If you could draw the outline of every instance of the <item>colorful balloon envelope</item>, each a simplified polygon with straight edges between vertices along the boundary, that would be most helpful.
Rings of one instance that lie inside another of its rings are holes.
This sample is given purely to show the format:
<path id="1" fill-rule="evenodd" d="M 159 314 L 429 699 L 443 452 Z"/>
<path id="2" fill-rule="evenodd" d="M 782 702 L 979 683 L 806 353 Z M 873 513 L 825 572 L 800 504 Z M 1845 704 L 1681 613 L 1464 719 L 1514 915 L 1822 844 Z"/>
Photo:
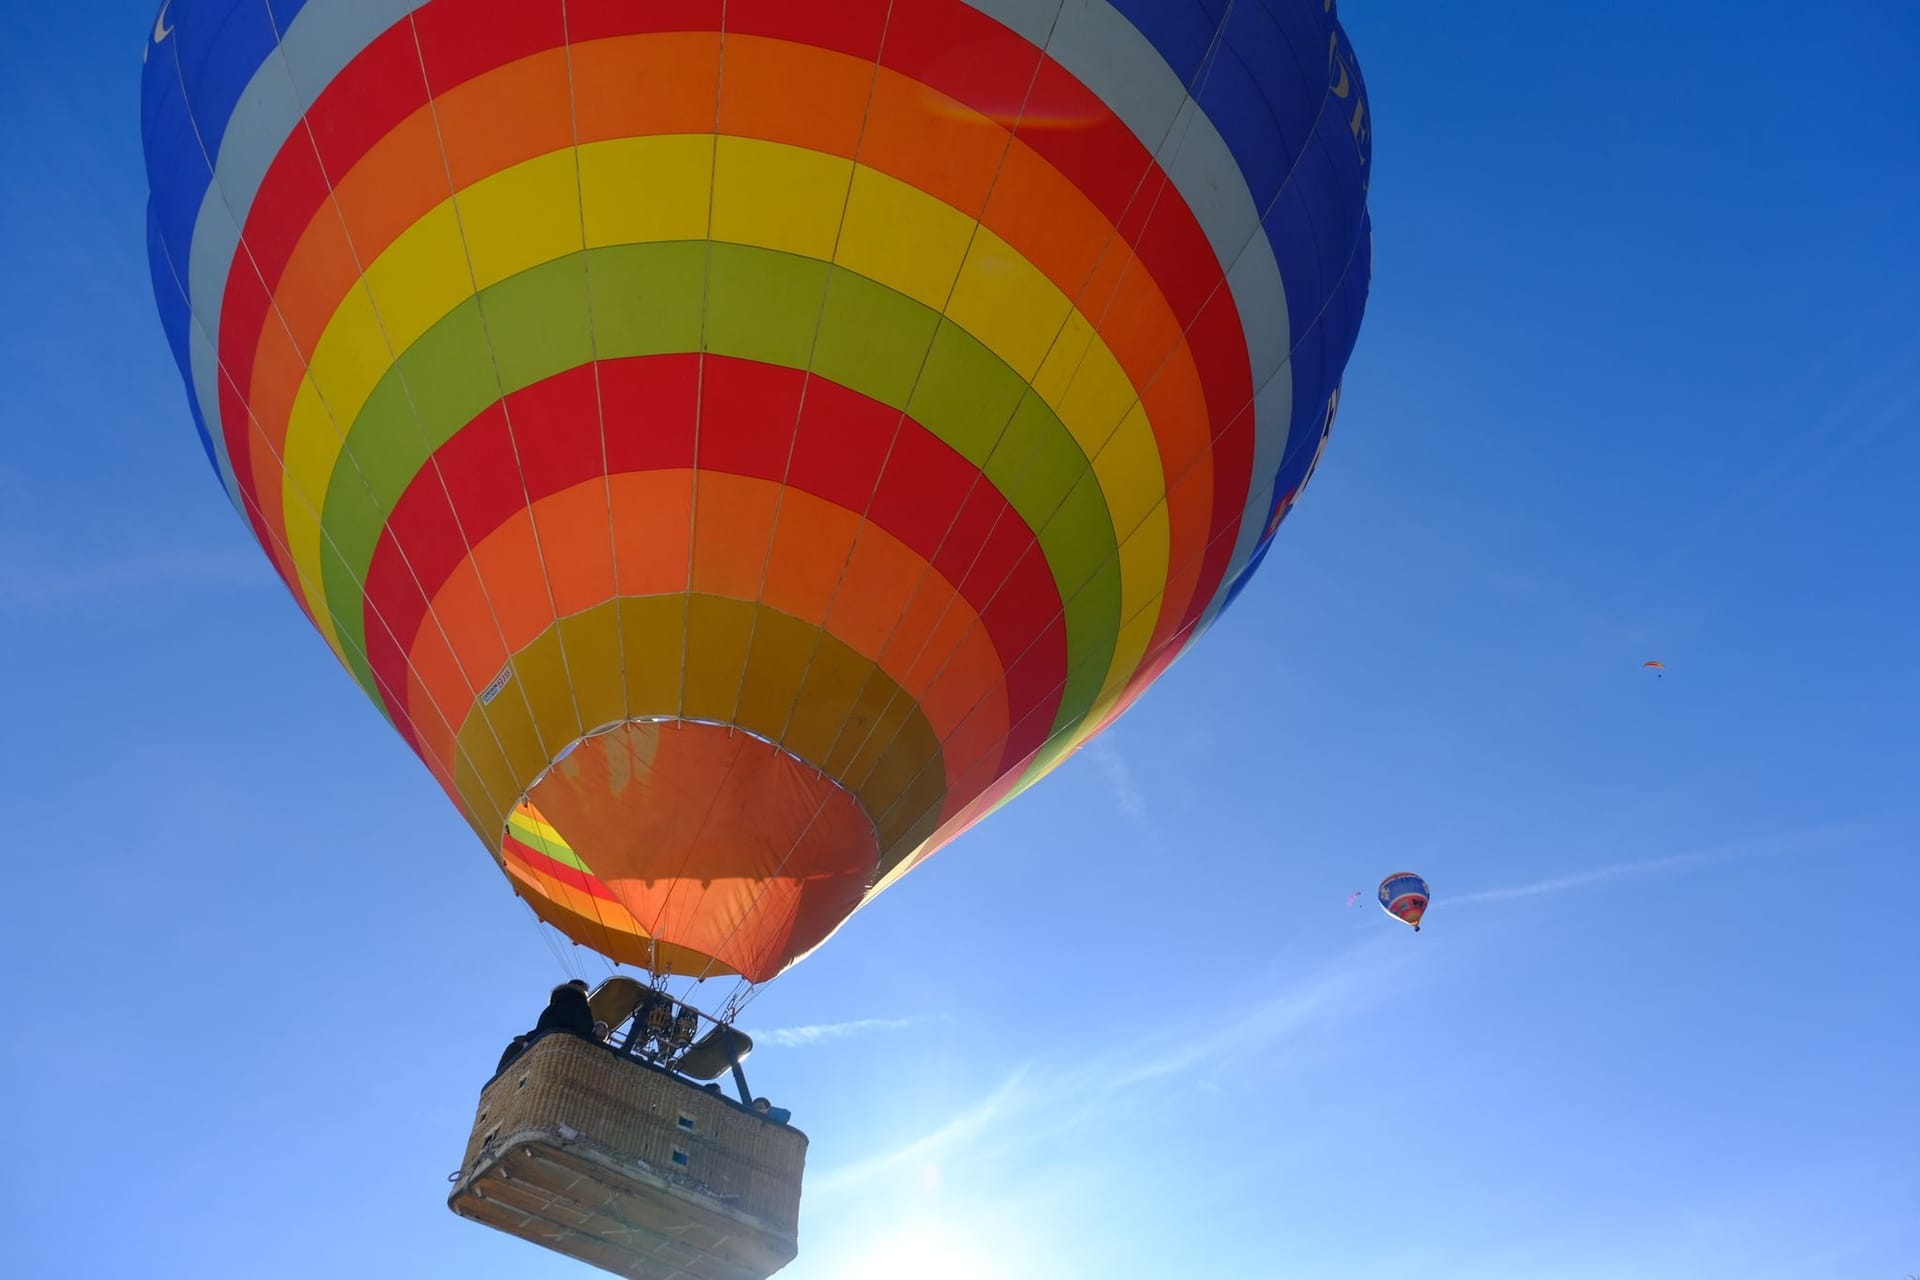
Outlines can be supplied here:
<path id="1" fill-rule="evenodd" d="M 1417 932 L 1430 899 L 1430 888 L 1425 880 L 1412 872 L 1399 872 L 1386 877 L 1378 887 L 1378 899 L 1387 913 L 1409 925 Z"/>
<path id="2" fill-rule="evenodd" d="M 1369 288 L 1371 121 L 1360 71 L 1329 0 L 429 0 L 170 0 L 150 33 L 142 85 L 151 268 L 159 306 L 212 467 L 297 603 L 542 918 L 611 958 L 685 976 L 771 977 L 827 938 L 852 912 L 1112 723 L 1215 619 L 1256 569 L 1322 453 Z M 343 849 L 340 873 L 378 882 L 377 844 Z"/>

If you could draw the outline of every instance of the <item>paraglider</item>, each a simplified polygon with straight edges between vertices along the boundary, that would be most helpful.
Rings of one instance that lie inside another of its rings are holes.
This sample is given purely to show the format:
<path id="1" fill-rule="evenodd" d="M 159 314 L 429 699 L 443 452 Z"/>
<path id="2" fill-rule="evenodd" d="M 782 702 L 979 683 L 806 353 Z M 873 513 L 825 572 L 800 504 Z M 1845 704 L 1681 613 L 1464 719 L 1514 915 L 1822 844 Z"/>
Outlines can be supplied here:
<path id="1" fill-rule="evenodd" d="M 1354 891 L 1347 896 L 1346 905 L 1349 909 L 1353 907 L 1357 900 L 1363 895 L 1363 891 Z"/>
<path id="2" fill-rule="evenodd" d="M 1653 670 L 1657 678 L 1663 678 L 1665 667 L 1664 663 L 1657 661 L 1648 661 L 1643 663 L 1643 669 Z"/>
<path id="3" fill-rule="evenodd" d="M 1416 933 L 1420 931 L 1421 921 L 1430 901 L 1430 890 L 1426 880 L 1411 872 L 1400 872 L 1387 876 L 1378 886 L 1378 898 L 1383 909 L 1390 915 L 1411 926 Z"/>
<path id="4" fill-rule="evenodd" d="M 296 602 L 538 916 L 577 943 L 662 978 L 765 983 L 798 962 L 900 877 L 1056 767 L 1124 712 L 1216 619 L 1255 570 L 1321 456 L 1368 293 L 1371 118 L 1360 70 L 1329 0 L 1201 7 L 1184 0 L 523 0 L 288 0 L 270 5 L 171 0 L 150 32 L 141 87 L 150 263 L 157 302 L 211 466 Z"/>

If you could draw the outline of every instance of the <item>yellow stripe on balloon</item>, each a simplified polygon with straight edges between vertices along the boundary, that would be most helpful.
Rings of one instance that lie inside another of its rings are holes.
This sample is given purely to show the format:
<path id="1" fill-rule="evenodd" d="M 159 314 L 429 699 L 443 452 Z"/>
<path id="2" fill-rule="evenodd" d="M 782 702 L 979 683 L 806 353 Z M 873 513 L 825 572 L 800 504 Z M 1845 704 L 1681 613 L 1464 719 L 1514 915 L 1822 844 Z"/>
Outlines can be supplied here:
<path id="1" fill-rule="evenodd" d="M 855 167 L 835 263 L 868 278 L 888 282 L 891 287 L 935 311 L 944 310 L 976 225 L 973 219 L 910 184 L 865 166 Z"/>
<path id="2" fill-rule="evenodd" d="M 710 239 L 760 247 L 823 261 L 832 260 L 854 164 L 845 158 L 788 145 L 720 135 L 716 147 Z"/>
<path id="3" fill-rule="evenodd" d="M 460 301 L 471 294 L 470 274 L 462 239 L 460 217 L 451 200 L 438 205 L 400 234 L 388 250 L 363 269 L 367 290 L 375 300 L 388 338 L 396 351 L 405 349 Z M 356 410 L 373 388 L 366 386 L 357 388 Z M 323 330 L 320 345 L 325 345 L 329 335 Z M 330 319 L 329 330 L 339 319 Z"/>
<path id="4" fill-rule="evenodd" d="M 483 290 L 529 267 L 577 252 L 584 246 L 578 198 L 578 174 L 572 149 L 534 157 L 501 174 L 482 179 L 457 194 L 456 203 L 476 286 Z"/>
<path id="5" fill-rule="evenodd" d="M 580 184 L 583 195 L 587 246 L 594 249 L 614 245 L 706 239 L 715 144 L 712 134 L 693 135 L 655 135 L 593 143 L 578 149 Z"/>
<path id="6" fill-rule="evenodd" d="M 950 320 L 983 341 L 1024 379 L 1033 381 L 1073 307 L 1070 300 L 1018 251 L 984 226 L 978 227 L 945 312 Z"/>
<path id="7" fill-rule="evenodd" d="M 571 848 L 557 830 L 548 823 L 529 806 L 523 805 L 515 809 L 509 820 L 514 834 L 523 841 L 550 853 L 559 849 L 572 854 Z"/>

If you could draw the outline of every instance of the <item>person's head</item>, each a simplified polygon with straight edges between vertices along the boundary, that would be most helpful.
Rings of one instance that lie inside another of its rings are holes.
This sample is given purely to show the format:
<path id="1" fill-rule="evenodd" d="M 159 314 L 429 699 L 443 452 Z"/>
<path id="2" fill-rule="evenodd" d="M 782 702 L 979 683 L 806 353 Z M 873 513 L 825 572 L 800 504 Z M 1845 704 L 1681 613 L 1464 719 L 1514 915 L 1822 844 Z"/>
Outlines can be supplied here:
<path id="1" fill-rule="evenodd" d="M 769 1100 L 764 1097 L 758 1097 L 753 1100 L 752 1109 L 759 1114 L 766 1114 L 770 1111 L 771 1107 Z"/>
<path id="2" fill-rule="evenodd" d="M 554 987 L 551 993 L 551 999 L 555 1000 L 572 998 L 575 993 L 586 994 L 586 982 L 576 979 Z"/>
<path id="3" fill-rule="evenodd" d="M 605 1021 L 595 1020 L 592 1029 L 592 1035 L 598 1040 L 605 1041 L 610 1033 L 610 1027 Z"/>

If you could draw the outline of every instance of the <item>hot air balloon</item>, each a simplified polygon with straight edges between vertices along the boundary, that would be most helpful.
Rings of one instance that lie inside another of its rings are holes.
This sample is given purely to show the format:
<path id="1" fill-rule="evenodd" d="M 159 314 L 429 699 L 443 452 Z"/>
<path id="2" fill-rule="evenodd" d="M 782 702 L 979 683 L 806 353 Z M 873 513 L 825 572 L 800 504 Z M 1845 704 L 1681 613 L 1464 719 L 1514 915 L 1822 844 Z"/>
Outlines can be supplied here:
<path id="1" fill-rule="evenodd" d="M 655 0 L 170 0 L 149 32 L 142 101 L 153 288 L 208 459 L 278 575 L 351 677 L 408 744 L 533 911 L 576 942 L 654 975 L 768 981 L 825 941 L 849 915 L 1110 725 L 1213 622 L 1254 572 L 1321 455 L 1368 292 L 1371 122 L 1363 80 L 1330 0 Z"/>
<path id="2" fill-rule="evenodd" d="M 1400 872 L 1387 876 L 1378 886 L 1378 898 L 1384 910 L 1390 915 L 1411 926 L 1417 932 L 1431 896 L 1427 882 L 1413 872 Z"/>

